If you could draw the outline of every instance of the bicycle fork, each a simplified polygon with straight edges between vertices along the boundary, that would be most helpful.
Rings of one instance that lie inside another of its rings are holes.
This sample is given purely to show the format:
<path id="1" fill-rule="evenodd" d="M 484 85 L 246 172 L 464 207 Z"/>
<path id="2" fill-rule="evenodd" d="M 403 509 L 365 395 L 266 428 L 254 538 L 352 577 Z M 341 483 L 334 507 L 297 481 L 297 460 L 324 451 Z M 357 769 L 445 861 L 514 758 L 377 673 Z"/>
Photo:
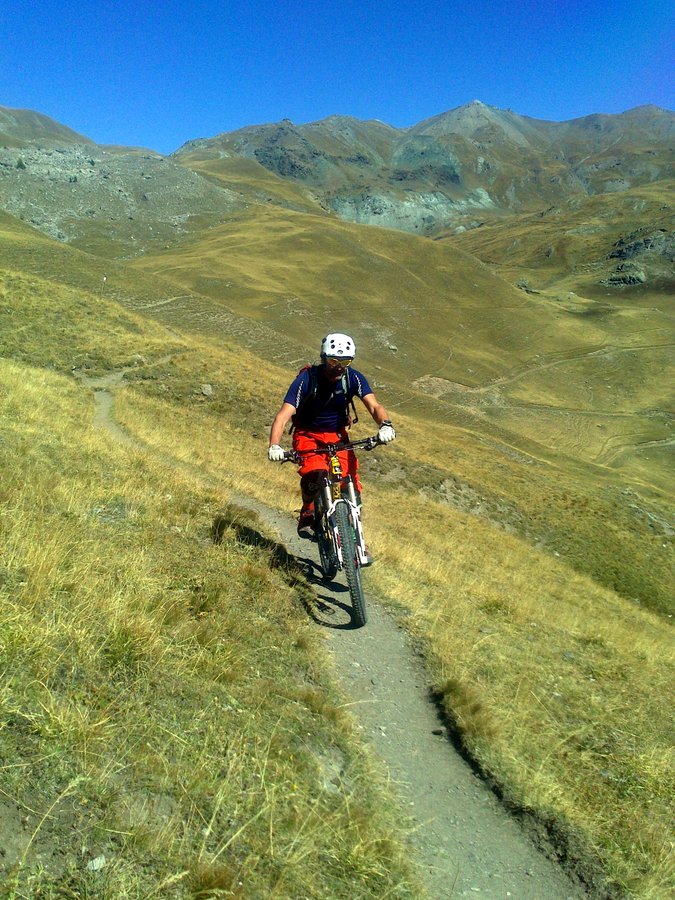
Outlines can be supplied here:
<path id="1" fill-rule="evenodd" d="M 327 517 L 331 525 L 339 566 L 343 567 L 342 549 L 338 537 L 338 531 L 334 515 L 338 503 L 344 503 L 349 506 L 350 518 L 355 534 L 355 543 L 357 554 L 357 565 L 364 566 L 368 564 L 363 528 L 353 480 L 349 474 L 345 479 L 346 497 L 344 497 L 342 486 L 343 482 L 341 466 L 336 456 L 330 459 L 331 479 L 326 481 L 322 488 Z"/>

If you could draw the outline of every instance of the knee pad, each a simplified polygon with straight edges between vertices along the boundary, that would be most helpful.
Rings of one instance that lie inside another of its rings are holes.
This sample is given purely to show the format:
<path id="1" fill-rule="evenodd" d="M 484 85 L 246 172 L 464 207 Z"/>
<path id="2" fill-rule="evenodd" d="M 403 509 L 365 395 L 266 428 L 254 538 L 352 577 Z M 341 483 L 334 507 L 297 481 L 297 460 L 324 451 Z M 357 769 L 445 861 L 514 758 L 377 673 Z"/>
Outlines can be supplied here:
<path id="1" fill-rule="evenodd" d="M 304 494 L 311 495 L 315 495 L 319 492 L 321 480 L 323 479 L 325 473 L 317 470 L 309 473 L 301 477 L 301 489 Z"/>

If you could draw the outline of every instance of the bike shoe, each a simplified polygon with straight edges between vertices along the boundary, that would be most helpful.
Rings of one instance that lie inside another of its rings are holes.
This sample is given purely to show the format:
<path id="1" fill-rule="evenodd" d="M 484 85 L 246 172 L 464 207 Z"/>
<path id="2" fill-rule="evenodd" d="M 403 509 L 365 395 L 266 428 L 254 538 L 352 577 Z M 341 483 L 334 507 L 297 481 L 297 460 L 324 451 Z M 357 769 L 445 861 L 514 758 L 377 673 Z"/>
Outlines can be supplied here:
<path id="1" fill-rule="evenodd" d="M 313 511 L 307 510 L 303 510 L 298 518 L 297 531 L 299 537 L 312 540 L 315 536 L 314 531 L 314 515 Z"/>

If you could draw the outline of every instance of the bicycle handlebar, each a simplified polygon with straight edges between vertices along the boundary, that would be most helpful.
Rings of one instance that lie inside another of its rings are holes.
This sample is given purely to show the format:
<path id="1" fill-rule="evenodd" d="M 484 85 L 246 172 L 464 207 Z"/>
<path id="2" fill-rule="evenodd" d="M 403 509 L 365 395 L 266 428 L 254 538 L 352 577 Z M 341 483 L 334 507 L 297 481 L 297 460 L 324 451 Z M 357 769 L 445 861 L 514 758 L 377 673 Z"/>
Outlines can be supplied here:
<path id="1" fill-rule="evenodd" d="M 305 456 L 321 454 L 330 454 L 341 451 L 362 448 L 369 451 L 382 444 L 377 435 L 354 441 L 333 443 L 329 443 L 322 447 L 299 451 L 293 450 L 286 451 L 282 462 L 296 462 Z"/>

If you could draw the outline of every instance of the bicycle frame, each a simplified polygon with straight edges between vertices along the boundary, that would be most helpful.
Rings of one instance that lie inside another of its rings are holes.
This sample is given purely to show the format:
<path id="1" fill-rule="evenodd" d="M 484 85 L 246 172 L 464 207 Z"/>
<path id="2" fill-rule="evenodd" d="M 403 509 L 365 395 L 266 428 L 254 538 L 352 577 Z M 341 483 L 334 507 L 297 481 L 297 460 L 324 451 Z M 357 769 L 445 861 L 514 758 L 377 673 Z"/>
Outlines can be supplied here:
<path id="1" fill-rule="evenodd" d="M 358 561 L 361 566 L 367 565 L 368 560 L 365 548 L 365 542 L 359 506 L 357 502 L 354 483 L 351 475 L 343 476 L 342 470 L 337 451 L 331 449 L 331 454 L 329 458 L 329 466 L 330 478 L 325 477 L 321 488 L 324 507 L 324 514 L 330 526 L 334 545 L 340 570 L 344 567 L 344 563 L 341 543 L 338 536 L 338 530 L 335 515 L 336 508 L 339 503 L 348 504 L 350 512 L 350 516 L 355 532 L 355 539 Z M 343 496 L 345 489 L 347 497 Z"/>
<path id="2" fill-rule="evenodd" d="M 322 454 L 328 457 L 328 474 L 324 478 L 320 488 L 321 499 L 323 507 L 322 514 L 325 519 L 339 569 L 343 569 L 345 564 L 336 516 L 336 510 L 339 504 L 344 504 L 348 507 L 350 519 L 354 530 L 356 561 L 359 566 L 367 566 L 368 562 L 360 509 L 357 499 L 352 475 L 344 476 L 338 453 L 343 450 L 353 450 L 360 447 L 366 450 L 371 450 L 381 442 L 375 437 L 370 437 L 359 441 L 327 444 L 323 447 L 305 451 L 289 451 L 286 455 L 286 460 L 298 462 L 305 456 Z"/>

